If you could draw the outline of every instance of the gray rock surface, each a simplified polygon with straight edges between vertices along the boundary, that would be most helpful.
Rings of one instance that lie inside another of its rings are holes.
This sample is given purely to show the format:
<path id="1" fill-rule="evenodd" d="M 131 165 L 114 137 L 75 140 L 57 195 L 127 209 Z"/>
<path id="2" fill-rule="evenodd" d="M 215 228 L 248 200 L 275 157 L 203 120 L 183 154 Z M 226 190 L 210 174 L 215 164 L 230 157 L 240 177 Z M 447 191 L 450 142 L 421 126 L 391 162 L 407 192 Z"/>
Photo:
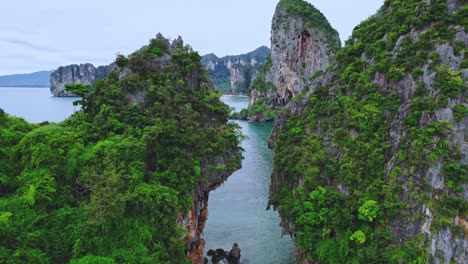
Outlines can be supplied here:
<path id="1" fill-rule="evenodd" d="M 468 263 L 468 237 L 465 235 L 468 229 L 468 220 L 465 213 L 450 215 L 451 226 L 447 228 L 434 227 L 434 222 L 442 213 L 430 207 L 431 202 L 438 202 L 446 197 L 468 199 L 468 184 L 461 182 L 462 189 L 458 194 L 448 188 L 449 182 L 442 169 L 448 161 L 440 159 L 414 170 L 408 175 L 403 175 L 397 179 L 404 191 L 400 196 L 406 207 L 397 217 L 385 224 L 391 231 L 394 238 L 393 243 L 402 243 L 423 234 L 429 258 L 428 263 Z M 299 30 L 292 30 L 302 24 L 294 18 L 277 19 L 278 14 L 282 14 L 282 10 L 278 10 L 272 22 L 281 21 L 286 27 L 277 26 L 272 32 L 272 66 L 265 78 L 278 88 L 265 94 L 277 103 L 284 106 L 275 120 L 275 126 L 268 143 L 273 148 L 280 134 L 284 132 L 287 120 L 292 116 L 300 116 L 307 107 L 313 107 L 308 104 L 311 92 L 321 86 L 327 87 L 332 98 L 340 78 L 331 68 L 313 80 L 309 79 L 314 70 L 323 69 L 320 65 L 333 63 L 333 58 L 328 57 L 312 59 L 304 60 L 311 65 L 302 70 L 297 63 L 301 60 L 301 49 L 304 37 Z M 434 85 L 436 70 L 428 59 L 421 67 L 423 74 L 415 78 L 407 72 L 399 81 L 389 80 L 385 73 L 376 73 L 372 81 L 379 89 L 394 91 L 401 100 L 396 116 L 389 118 L 389 150 L 388 157 L 383 165 L 388 176 L 395 166 L 410 166 L 406 164 L 397 164 L 397 151 L 400 147 L 401 139 L 412 132 L 405 125 L 405 120 L 411 111 L 411 101 L 417 97 L 416 90 L 420 84 L 431 99 L 436 100 L 442 91 Z M 468 106 L 466 98 L 466 89 L 462 89 L 456 97 L 449 100 L 448 104 L 433 111 L 422 111 L 418 126 L 423 127 L 430 122 L 448 122 L 450 129 L 445 135 L 432 138 L 434 146 L 442 139 L 447 141 L 452 151 L 460 151 L 460 165 L 468 165 L 468 119 L 467 115 L 460 121 L 455 119 L 453 109 L 455 105 Z M 462 41 L 468 46 L 467 31 L 460 25 L 453 39 L 445 43 L 436 43 L 433 53 L 438 54 L 442 65 L 446 65 L 452 70 L 459 73 L 467 85 L 468 69 L 462 69 L 463 53 L 454 54 L 454 41 Z M 332 131 L 325 130 L 318 121 L 317 127 L 312 131 L 305 131 L 307 135 L 312 134 L 323 139 L 323 144 L 328 156 L 343 155 L 327 142 Z M 403 41 L 407 36 L 417 41 L 423 31 L 413 30 L 411 32 L 398 38 L 392 51 L 395 55 L 401 47 Z M 448 10 L 451 14 L 461 8 L 462 1 L 446 0 Z M 278 191 L 285 184 L 280 178 L 272 178 L 270 193 Z M 281 223 L 286 232 L 295 233 L 293 220 L 283 219 Z M 263 97 L 261 91 L 253 91 L 251 95 L 251 104 Z M 428 196 L 430 202 L 415 198 L 412 194 L 423 192 Z M 336 188 L 347 195 L 347 185 L 337 184 Z M 318 46 L 310 50 L 322 55 L 327 53 Z M 294 181 L 294 186 L 302 186 L 303 179 L 299 177 Z M 372 66 L 373 61 L 364 54 L 360 57 Z M 290 100 L 303 90 L 307 91 L 295 100 Z M 296 32 L 288 36 L 289 31 Z M 389 41 L 384 36 L 383 41 Z"/>
<path id="2" fill-rule="evenodd" d="M 50 89 L 52 94 L 59 97 L 76 96 L 76 95 L 64 90 L 65 84 L 92 84 L 96 76 L 96 69 L 93 64 L 88 63 L 77 65 L 76 64 L 63 67 L 60 67 L 50 75 L 50 81 L 51 85 Z"/>
<path id="3" fill-rule="evenodd" d="M 227 56 L 220 58 L 213 54 L 209 54 L 202 57 L 202 64 L 208 72 L 217 90 L 223 93 L 239 94 L 243 94 L 247 92 L 250 85 L 255 80 L 270 54 L 270 49 L 264 46 L 246 54 L 231 56 Z"/>
<path id="4" fill-rule="evenodd" d="M 102 79 L 106 77 L 114 67 L 114 64 L 106 66 L 100 66 L 96 68 L 95 66 L 89 63 L 83 64 L 74 64 L 66 66 L 62 66 L 50 74 L 50 90 L 53 95 L 58 97 L 62 97 L 77 96 L 64 90 L 65 84 L 87 84 L 92 85 L 95 79 Z"/>
<path id="5" fill-rule="evenodd" d="M 337 32 L 325 32 L 320 28 L 311 26 L 301 17 L 289 15 L 285 7 L 278 5 L 272 21 L 271 52 L 271 67 L 266 70 L 264 84 L 272 88 L 263 91 L 253 90 L 251 93 L 250 105 L 263 97 L 267 97 L 272 103 L 271 107 L 276 106 L 284 106 L 305 89 L 309 88 L 312 81 L 311 77 L 318 71 L 324 71 L 332 62 L 336 46 L 340 47 L 340 40 Z"/>

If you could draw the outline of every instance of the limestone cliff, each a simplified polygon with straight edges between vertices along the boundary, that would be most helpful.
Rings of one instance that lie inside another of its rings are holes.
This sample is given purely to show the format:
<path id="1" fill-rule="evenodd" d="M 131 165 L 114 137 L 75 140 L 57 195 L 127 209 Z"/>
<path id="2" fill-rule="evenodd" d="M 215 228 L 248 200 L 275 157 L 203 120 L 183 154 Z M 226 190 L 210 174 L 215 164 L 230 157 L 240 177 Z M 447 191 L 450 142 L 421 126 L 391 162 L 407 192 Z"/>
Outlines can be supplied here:
<path id="1" fill-rule="evenodd" d="M 247 93 L 249 87 L 257 77 L 268 57 L 270 53 L 269 48 L 263 46 L 255 50 L 246 54 L 230 56 L 219 58 L 213 54 L 209 54 L 202 57 L 202 63 L 205 69 L 207 70 L 216 90 L 221 93 L 232 94 L 243 94 Z M 89 63 L 84 63 L 86 64 L 62 66 L 53 72 L 50 77 L 51 93 L 55 96 L 76 96 L 64 90 L 64 86 L 67 84 L 82 83 L 91 85 L 95 79 L 102 79 L 106 77 L 113 68 L 113 64 L 106 66 L 102 66 L 96 67 Z M 177 46 L 181 39 L 176 39 L 173 43 L 173 48 Z"/>
<path id="2" fill-rule="evenodd" d="M 158 112 L 157 107 L 166 104 L 174 107 L 172 115 L 179 115 L 185 119 L 189 118 L 191 122 L 203 122 L 203 127 L 211 127 L 222 134 L 232 130 L 227 122 L 227 116 L 220 119 L 216 117 L 223 111 L 227 111 L 227 106 L 220 102 L 217 94 L 213 94 L 214 88 L 205 69 L 201 63 L 201 57 L 188 46 L 184 44 L 180 37 L 171 43 L 159 33 L 153 41 L 148 45 L 126 57 L 122 55 L 117 58 L 115 67 L 108 75 L 107 81 L 112 80 L 119 83 L 120 87 L 125 91 L 122 96 L 128 104 L 134 104 L 145 110 Z M 178 225 L 187 231 L 184 240 L 186 244 L 186 255 L 194 263 L 202 263 L 204 244 L 202 234 L 208 215 L 208 202 L 209 192 L 222 184 L 232 173 L 240 167 L 241 153 L 236 137 L 233 133 L 230 137 L 210 138 L 211 144 L 218 139 L 217 145 L 222 146 L 222 150 L 207 148 L 201 150 L 203 157 L 199 164 L 199 175 L 190 193 L 192 203 L 188 212 L 179 212 L 177 219 Z M 155 153 L 161 137 L 159 131 L 155 137 L 154 147 L 148 146 L 147 162 L 151 175 L 160 168 L 156 164 L 161 163 Z M 198 109 L 202 104 L 195 99 L 202 94 L 212 94 L 205 100 L 210 100 L 209 105 L 210 109 Z M 177 97 L 174 93 L 179 93 L 180 98 L 185 98 L 182 109 L 177 109 L 173 99 L 169 100 L 169 96 Z M 198 143 L 192 142 L 182 151 L 190 156 L 196 155 L 195 150 Z M 192 115 L 198 112 L 206 112 L 206 117 L 197 117 Z M 176 126 L 183 128 L 188 121 L 179 121 Z M 94 96 L 102 96 L 100 88 L 96 87 Z M 174 156 L 175 161 L 181 158 L 184 154 Z M 183 129 L 190 131 L 195 128 L 191 126 Z"/>
<path id="3" fill-rule="evenodd" d="M 100 66 L 96 68 L 95 66 L 89 63 L 88 63 L 78 65 L 74 64 L 66 66 L 62 66 L 50 74 L 50 87 L 51 93 L 55 96 L 61 97 L 76 96 L 76 95 L 64 90 L 65 84 L 88 84 L 92 85 L 95 79 L 104 79 L 113 68 L 113 64 L 106 66 Z"/>
<path id="4" fill-rule="evenodd" d="M 220 58 L 213 54 L 209 54 L 202 57 L 202 63 L 207 70 L 217 90 L 222 93 L 241 94 L 247 93 L 249 87 L 257 77 L 261 69 L 270 53 L 269 48 L 263 46 L 255 50 L 246 54 L 231 56 L 227 56 Z"/>
<path id="5" fill-rule="evenodd" d="M 325 70 L 332 61 L 333 55 L 340 47 L 340 40 L 337 31 L 332 28 L 321 12 L 311 5 L 303 1 L 280 1 L 277 7 L 272 20 L 271 41 L 271 58 L 265 65 L 260 76 L 250 87 L 251 93 L 250 106 L 257 102 L 265 106 L 257 110 L 253 109 L 250 115 L 254 115 L 261 111 L 265 112 L 285 105 L 294 97 L 310 86 L 311 80 L 315 73 Z"/>
<path id="6" fill-rule="evenodd" d="M 269 144 L 276 149 L 275 165 L 270 191 L 271 202 L 279 211 L 283 219 L 282 226 L 294 237 L 299 250 L 298 258 L 305 263 L 346 263 L 355 261 L 361 263 L 467 263 L 468 231 L 468 186 L 467 182 L 468 168 L 468 123 L 466 98 L 468 71 L 468 60 L 467 6 L 458 0 L 408 1 L 387 0 L 377 14 L 357 26 L 345 47 L 338 52 L 330 67 L 313 78 L 310 87 L 285 106 L 278 116 Z M 288 61 L 285 55 L 281 63 Z M 279 74 L 276 79 L 286 78 Z"/>

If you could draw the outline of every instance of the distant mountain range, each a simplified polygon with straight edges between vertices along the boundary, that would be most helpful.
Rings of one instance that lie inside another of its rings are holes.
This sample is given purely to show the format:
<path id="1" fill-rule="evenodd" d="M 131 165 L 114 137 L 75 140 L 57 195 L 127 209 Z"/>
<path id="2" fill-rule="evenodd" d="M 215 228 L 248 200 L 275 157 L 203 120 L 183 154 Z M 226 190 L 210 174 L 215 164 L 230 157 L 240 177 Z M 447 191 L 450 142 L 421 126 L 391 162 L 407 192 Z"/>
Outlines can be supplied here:
<path id="1" fill-rule="evenodd" d="M 53 71 L 39 71 L 34 73 L 24 74 L 16 74 L 10 75 L 0 76 L 0 87 L 36 87 L 34 86 L 41 87 L 50 87 L 50 79 L 49 81 L 50 76 Z"/>

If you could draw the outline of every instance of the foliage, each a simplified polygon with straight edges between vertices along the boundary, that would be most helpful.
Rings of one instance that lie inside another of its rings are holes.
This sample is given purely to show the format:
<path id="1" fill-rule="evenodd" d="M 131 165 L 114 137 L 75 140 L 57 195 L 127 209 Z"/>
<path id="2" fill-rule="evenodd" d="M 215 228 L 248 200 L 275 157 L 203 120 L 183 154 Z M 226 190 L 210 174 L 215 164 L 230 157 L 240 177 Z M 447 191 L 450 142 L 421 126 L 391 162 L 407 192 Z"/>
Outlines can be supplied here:
<path id="1" fill-rule="evenodd" d="M 335 52 L 339 50 L 341 46 L 341 42 L 339 40 L 337 31 L 334 29 L 332 27 L 324 15 L 317 9 L 311 4 L 306 1 L 300 0 L 281 0 L 278 5 L 286 8 L 288 15 L 292 16 L 296 16 L 302 18 L 307 26 L 319 29 L 325 33 L 327 40 L 329 46 L 331 50 Z"/>
<path id="2" fill-rule="evenodd" d="M 457 72 L 449 68 L 448 66 L 444 65 L 437 70 L 436 75 L 434 82 L 435 87 L 440 89 L 442 94 L 447 96 L 451 98 L 457 98 L 460 91 L 468 89 L 461 78 L 461 72 Z"/>
<path id="3" fill-rule="evenodd" d="M 262 119 L 267 120 L 273 120 L 276 116 L 279 110 L 279 107 L 273 107 L 271 102 L 269 102 L 268 98 L 264 97 L 255 102 L 247 108 L 240 111 L 240 119 L 244 119 L 246 120 L 250 117 L 255 115 L 259 115 L 265 117 Z"/>
<path id="4" fill-rule="evenodd" d="M 83 96 L 83 109 L 59 124 L 34 125 L 0 112 L 0 263 L 188 263 L 183 238 L 187 232 L 177 225 L 177 217 L 186 213 L 193 205 L 192 196 L 196 189 L 210 181 L 206 176 L 215 173 L 229 173 L 240 166 L 239 133 L 236 125 L 227 122 L 229 108 L 219 100 L 219 94 L 214 93 L 207 76 L 200 63 L 200 56 L 186 47 L 172 52 L 164 39 L 158 38 L 133 54 L 104 80 L 97 80 L 91 92 L 86 85 L 69 85 L 68 90 Z M 152 67 L 156 61 L 155 47 L 170 56 L 162 67 Z M 128 66 L 134 74 L 121 78 L 117 76 Z M 137 93 L 145 93 L 144 100 L 131 100 Z M 225 165 L 221 170 L 214 165 L 221 163 Z"/>
<path id="5" fill-rule="evenodd" d="M 361 244 L 365 243 L 366 239 L 366 237 L 364 233 L 360 230 L 359 230 L 355 232 L 350 236 L 350 240 L 353 241 L 355 241 L 360 244 Z"/>
<path id="6" fill-rule="evenodd" d="M 358 212 L 358 219 L 365 221 L 371 222 L 377 217 L 377 213 L 379 208 L 377 202 L 373 200 L 367 200 L 363 205 L 359 207 Z"/>
<path id="7" fill-rule="evenodd" d="M 88 94 L 89 94 L 91 90 L 91 86 L 88 84 L 66 84 L 64 88 L 64 90 L 68 91 L 72 93 L 81 97 L 83 98 L 81 100 L 77 100 L 73 102 L 73 105 L 82 105 L 83 110 L 86 106 L 86 98 Z"/>
<path id="8" fill-rule="evenodd" d="M 455 119 L 457 122 L 461 122 L 468 114 L 468 108 L 462 104 L 458 104 L 454 106 L 453 109 Z"/>
<path id="9" fill-rule="evenodd" d="M 456 28 L 466 24 L 466 6 L 453 13 L 447 13 L 446 0 L 408 1 L 387 0 L 377 14 L 358 25 L 344 47 L 337 52 L 332 81 L 321 86 L 314 87 L 305 105 L 299 104 L 296 108 L 300 115 L 284 110 L 285 120 L 281 120 L 275 144 L 275 161 L 270 202 L 279 210 L 286 228 L 295 227 L 291 230 L 299 249 L 311 262 L 330 263 L 426 263 L 429 258 L 429 240 L 423 236 L 404 234 L 396 227 L 402 223 L 418 221 L 421 216 L 412 214 L 424 203 L 434 215 L 434 231 L 449 227 L 454 231 L 453 218 L 457 215 L 466 215 L 466 203 L 460 198 L 466 178 L 466 167 L 459 164 L 462 157 L 459 147 L 451 143 L 452 123 L 437 119 L 435 112 L 442 107 L 448 107 L 449 98 L 459 101 L 467 87 L 461 78 L 461 71 L 441 64 L 442 59 L 435 50 L 436 45 L 447 43 L 464 52 L 461 43 L 454 43 Z M 446 179 L 446 187 L 433 191 L 426 179 L 429 170 L 435 163 L 443 166 L 439 177 Z M 458 102 L 452 109 L 458 123 L 466 116 L 465 106 Z M 402 88 L 409 82 L 417 83 L 415 93 Z M 426 71 L 435 72 L 434 82 L 425 80 Z M 437 200 L 427 197 L 430 192 Z M 401 237 L 405 237 L 404 241 L 396 241 Z"/>
<path id="10" fill-rule="evenodd" d="M 266 82 L 265 76 L 272 66 L 271 56 L 268 56 L 268 57 L 261 71 L 260 72 L 258 77 L 257 77 L 249 88 L 249 93 L 250 93 L 255 90 L 258 91 L 263 92 L 267 92 L 272 88 L 273 84 Z"/>
<path id="11" fill-rule="evenodd" d="M 129 59 L 125 56 L 121 54 L 117 54 L 115 62 L 117 66 L 122 68 L 127 66 L 129 62 Z"/>
<path id="12" fill-rule="evenodd" d="M 216 90 L 223 94 L 239 93 L 244 94 L 248 93 L 252 81 L 252 77 L 259 73 L 270 54 L 270 49 L 265 46 L 263 46 L 249 53 L 235 56 L 227 56 L 220 58 L 213 54 L 204 55 L 202 58 L 203 65 L 214 65 L 214 68 L 208 67 L 208 73 Z M 231 83 L 231 69 L 236 71 L 232 74 L 240 75 L 244 81 L 240 82 L 235 82 L 233 87 Z M 250 61 L 255 61 L 256 63 L 252 65 Z M 239 62 L 249 62 L 245 64 Z M 227 67 L 231 64 L 230 68 Z"/>

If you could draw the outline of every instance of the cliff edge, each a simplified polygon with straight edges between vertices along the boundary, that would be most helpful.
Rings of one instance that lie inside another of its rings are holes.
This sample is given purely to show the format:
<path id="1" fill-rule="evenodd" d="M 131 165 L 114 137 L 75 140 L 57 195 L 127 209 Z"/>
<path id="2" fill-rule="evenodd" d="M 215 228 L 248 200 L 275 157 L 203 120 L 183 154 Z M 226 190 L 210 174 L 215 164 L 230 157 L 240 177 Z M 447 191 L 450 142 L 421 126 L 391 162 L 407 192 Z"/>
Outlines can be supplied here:
<path id="1" fill-rule="evenodd" d="M 468 183 L 467 103 L 466 98 L 468 72 L 467 49 L 468 7 L 458 0 L 408 1 L 387 0 L 377 14 L 358 25 L 344 47 L 337 52 L 330 66 L 311 80 L 310 87 L 285 104 L 275 121 L 275 127 L 269 142 L 276 151 L 275 162 L 270 191 L 271 204 L 280 212 L 283 227 L 294 237 L 298 250 L 298 258 L 305 263 L 467 263 L 468 231 Z M 274 78 L 288 78 L 281 73 Z M 282 62 L 288 61 L 286 55 Z"/>

